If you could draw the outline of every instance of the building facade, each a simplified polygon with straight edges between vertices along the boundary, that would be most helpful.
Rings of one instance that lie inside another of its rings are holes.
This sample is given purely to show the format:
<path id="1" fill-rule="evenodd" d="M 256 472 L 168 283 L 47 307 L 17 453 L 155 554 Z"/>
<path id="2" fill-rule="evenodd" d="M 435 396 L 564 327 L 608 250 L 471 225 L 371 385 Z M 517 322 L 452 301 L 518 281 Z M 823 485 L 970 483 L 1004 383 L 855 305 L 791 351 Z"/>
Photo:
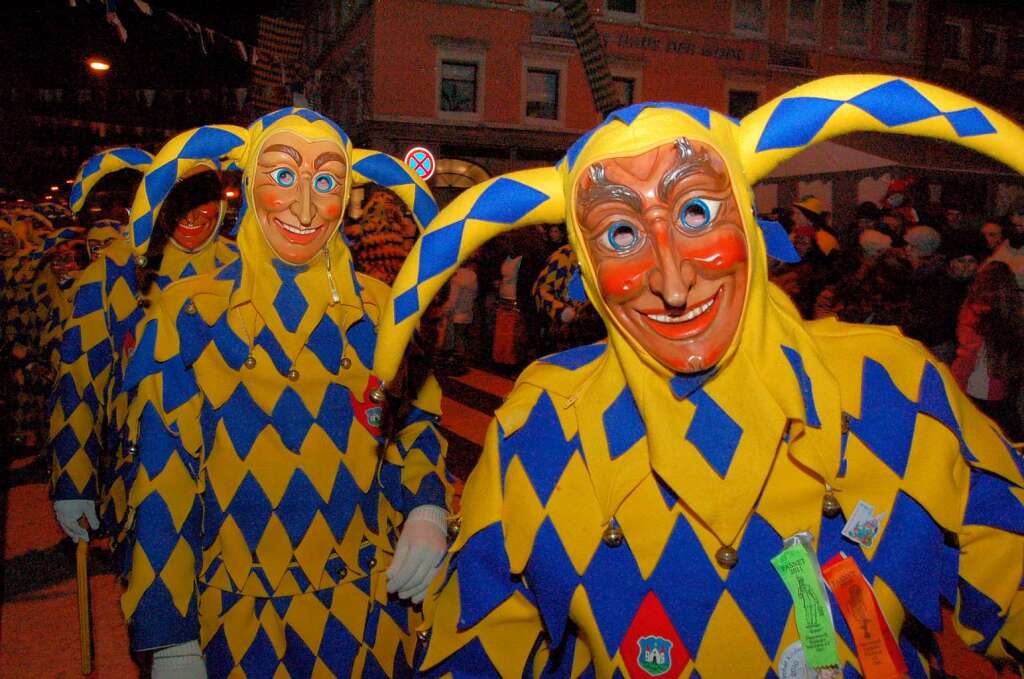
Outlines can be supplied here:
<path id="1" fill-rule="evenodd" d="M 434 181 L 442 199 L 460 173 L 486 176 L 558 160 L 572 141 L 599 121 L 580 56 L 559 3 L 536 0 L 310 0 L 305 13 L 308 28 L 305 60 L 316 65 L 305 88 L 311 103 L 340 121 L 358 142 L 399 155 L 414 145 L 426 146 L 436 154 L 442 176 Z M 707 106 L 739 117 L 803 81 L 836 73 L 879 72 L 923 78 L 959 89 L 1017 117 L 1022 104 L 1006 81 L 1024 83 L 1024 60 L 1015 49 L 1024 39 L 1021 11 L 994 4 L 935 0 L 588 0 L 619 98 L 624 103 L 652 100 L 675 100 Z"/>

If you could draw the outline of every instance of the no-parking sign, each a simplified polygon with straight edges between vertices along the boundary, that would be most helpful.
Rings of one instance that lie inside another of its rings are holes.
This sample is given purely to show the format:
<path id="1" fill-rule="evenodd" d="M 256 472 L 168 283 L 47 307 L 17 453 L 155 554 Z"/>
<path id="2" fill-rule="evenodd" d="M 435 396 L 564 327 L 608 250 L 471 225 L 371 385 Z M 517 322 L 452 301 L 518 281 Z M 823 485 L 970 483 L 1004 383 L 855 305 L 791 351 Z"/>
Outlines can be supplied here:
<path id="1" fill-rule="evenodd" d="M 405 154 L 404 161 L 419 177 L 425 181 L 429 180 L 434 174 L 436 166 L 435 159 L 432 153 L 426 148 L 418 146 L 412 148 Z"/>

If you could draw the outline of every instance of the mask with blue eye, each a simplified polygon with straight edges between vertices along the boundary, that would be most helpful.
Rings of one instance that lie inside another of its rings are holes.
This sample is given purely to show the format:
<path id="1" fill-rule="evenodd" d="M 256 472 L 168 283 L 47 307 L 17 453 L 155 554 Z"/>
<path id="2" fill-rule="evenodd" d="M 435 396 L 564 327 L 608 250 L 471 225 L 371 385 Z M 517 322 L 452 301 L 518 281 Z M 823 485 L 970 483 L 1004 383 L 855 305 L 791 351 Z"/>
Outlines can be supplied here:
<path id="1" fill-rule="evenodd" d="M 679 222 L 684 232 L 692 234 L 700 233 L 709 227 L 717 216 L 721 206 L 721 201 L 705 198 L 691 198 L 680 208 Z"/>
<path id="2" fill-rule="evenodd" d="M 296 180 L 296 175 L 294 171 L 288 168 L 281 167 L 270 172 L 271 178 L 280 186 L 285 187 L 289 187 L 293 186 Z"/>
<path id="3" fill-rule="evenodd" d="M 313 180 L 313 188 L 320 193 L 327 193 L 334 189 L 337 185 L 337 181 L 332 174 L 323 173 L 315 176 Z"/>
<path id="4" fill-rule="evenodd" d="M 642 234 L 637 226 L 627 221 L 616 221 L 606 230 L 606 237 L 609 247 L 617 253 L 627 253 L 635 249 L 642 242 Z"/>

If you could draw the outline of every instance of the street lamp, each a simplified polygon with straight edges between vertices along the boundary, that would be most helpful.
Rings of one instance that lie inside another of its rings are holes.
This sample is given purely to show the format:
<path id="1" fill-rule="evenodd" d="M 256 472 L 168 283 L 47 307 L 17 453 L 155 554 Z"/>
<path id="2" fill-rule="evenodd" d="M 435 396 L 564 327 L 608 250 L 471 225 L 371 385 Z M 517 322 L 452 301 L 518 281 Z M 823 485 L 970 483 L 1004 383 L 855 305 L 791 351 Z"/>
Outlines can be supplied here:
<path id="1" fill-rule="evenodd" d="M 87 60 L 87 63 L 90 69 L 98 73 L 102 73 L 110 70 L 111 66 L 109 62 L 105 58 L 99 57 L 92 57 Z"/>
<path id="2" fill-rule="evenodd" d="M 54 185 L 50 187 L 50 191 L 53 192 L 58 192 L 60 189 L 60 187 L 56 185 Z"/>

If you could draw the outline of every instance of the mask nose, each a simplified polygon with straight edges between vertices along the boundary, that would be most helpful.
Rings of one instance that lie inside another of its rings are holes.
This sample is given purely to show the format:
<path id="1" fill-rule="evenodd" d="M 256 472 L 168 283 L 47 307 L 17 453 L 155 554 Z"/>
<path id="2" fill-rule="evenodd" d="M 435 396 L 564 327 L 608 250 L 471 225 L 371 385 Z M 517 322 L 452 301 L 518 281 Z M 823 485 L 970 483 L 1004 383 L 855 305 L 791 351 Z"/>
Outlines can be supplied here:
<path id="1" fill-rule="evenodd" d="M 680 308 L 685 307 L 689 292 L 695 283 L 697 274 L 696 269 L 691 261 L 680 253 L 673 245 L 671 232 L 665 231 L 664 236 L 657 238 L 656 257 L 656 266 L 649 275 L 649 284 L 651 291 L 660 296 L 668 307 Z"/>
<path id="2" fill-rule="evenodd" d="M 299 181 L 299 199 L 292 207 L 292 211 L 298 218 L 301 225 L 306 226 L 310 225 L 315 214 L 315 209 L 312 203 L 312 198 L 311 179 L 303 176 Z"/>

